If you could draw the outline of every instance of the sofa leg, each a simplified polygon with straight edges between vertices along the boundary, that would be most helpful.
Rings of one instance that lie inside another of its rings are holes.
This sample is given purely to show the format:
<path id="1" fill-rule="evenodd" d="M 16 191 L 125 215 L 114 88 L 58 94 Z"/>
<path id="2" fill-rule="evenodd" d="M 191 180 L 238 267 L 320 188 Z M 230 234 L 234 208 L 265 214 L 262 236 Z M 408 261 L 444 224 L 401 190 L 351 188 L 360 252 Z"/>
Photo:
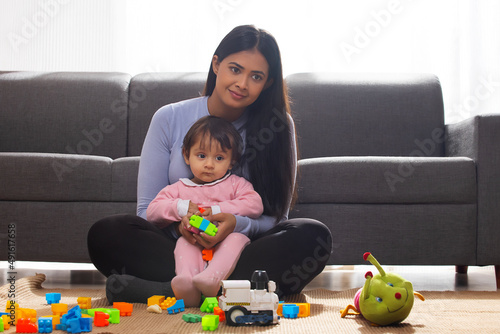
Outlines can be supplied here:
<path id="1" fill-rule="evenodd" d="M 495 265 L 495 270 L 496 284 L 497 290 L 500 289 L 500 265 Z"/>
<path id="2" fill-rule="evenodd" d="M 461 265 L 457 265 L 455 266 L 456 268 L 456 273 L 463 274 L 467 274 L 468 270 L 468 266 Z"/>

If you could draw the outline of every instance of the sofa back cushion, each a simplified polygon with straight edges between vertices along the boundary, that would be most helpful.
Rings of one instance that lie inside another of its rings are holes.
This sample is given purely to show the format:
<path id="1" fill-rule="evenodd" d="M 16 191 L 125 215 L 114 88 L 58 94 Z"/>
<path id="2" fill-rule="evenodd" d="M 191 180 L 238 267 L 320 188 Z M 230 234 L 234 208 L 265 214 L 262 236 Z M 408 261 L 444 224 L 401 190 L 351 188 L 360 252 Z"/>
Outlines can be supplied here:
<path id="1" fill-rule="evenodd" d="M 134 76 L 131 81 L 129 99 L 129 122 L 128 145 L 128 156 L 140 156 L 143 143 L 153 115 L 162 106 L 187 99 L 201 96 L 205 85 L 207 74 L 194 72 L 190 73 L 145 73 Z"/>
<path id="2" fill-rule="evenodd" d="M 289 75 L 286 79 L 292 101 L 292 111 L 296 124 L 301 158 L 337 156 L 414 156 L 437 157 L 444 155 L 444 114 L 441 88 L 439 81 L 434 75 L 420 74 L 375 74 L 306 73 Z"/>
<path id="3" fill-rule="evenodd" d="M 128 89 L 131 75 L 121 73 L 41 72 L 0 72 L 0 152 L 76 153 L 103 156 L 114 158 L 126 156 L 127 113 Z"/>

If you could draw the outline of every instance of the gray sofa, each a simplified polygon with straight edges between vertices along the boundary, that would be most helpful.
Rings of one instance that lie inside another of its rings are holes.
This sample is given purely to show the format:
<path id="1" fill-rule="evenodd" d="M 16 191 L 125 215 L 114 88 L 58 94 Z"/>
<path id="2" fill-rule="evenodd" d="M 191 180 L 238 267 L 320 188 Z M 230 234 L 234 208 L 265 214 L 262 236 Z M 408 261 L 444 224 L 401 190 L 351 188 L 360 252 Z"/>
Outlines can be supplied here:
<path id="1" fill-rule="evenodd" d="M 456 124 L 445 125 L 441 87 L 436 76 L 423 74 L 401 74 L 397 75 L 304 73 L 291 75 L 286 78 L 292 100 L 300 153 L 299 170 L 299 199 L 290 216 L 315 218 L 325 223 L 332 231 L 334 248 L 329 264 L 361 264 L 364 251 L 370 251 L 386 264 L 431 265 L 480 265 L 495 265 L 498 283 L 500 263 L 500 246 L 496 241 L 500 236 L 500 115 L 478 116 Z M 3 244 L 15 240 L 14 256 L 17 260 L 89 262 L 86 246 L 86 234 L 93 222 L 108 215 L 135 212 L 137 173 L 141 147 L 152 115 L 161 105 L 200 95 L 206 77 L 201 73 L 148 73 L 132 76 L 122 73 L 64 73 L 0 72 L 0 237 Z M 2 251 L 0 260 L 8 259 L 8 252 Z M 9 226 L 16 232 L 9 235 Z"/>

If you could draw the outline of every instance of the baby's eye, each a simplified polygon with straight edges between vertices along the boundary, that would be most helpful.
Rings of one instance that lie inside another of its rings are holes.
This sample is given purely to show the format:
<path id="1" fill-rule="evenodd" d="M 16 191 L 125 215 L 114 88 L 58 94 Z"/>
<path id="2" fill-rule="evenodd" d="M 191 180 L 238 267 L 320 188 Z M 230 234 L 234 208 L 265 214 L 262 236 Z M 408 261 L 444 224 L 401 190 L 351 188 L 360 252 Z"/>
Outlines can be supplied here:
<path id="1" fill-rule="evenodd" d="M 378 297 L 376 297 L 376 301 L 380 303 L 383 301 L 382 298 Z"/>
<path id="2" fill-rule="evenodd" d="M 206 157 L 205 154 L 200 153 L 201 154 L 196 155 L 198 156 L 198 158 L 204 159 Z"/>
<path id="3" fill-rule="evenodd" d="M 221 161 L 225 159 L 221 156 L 220 156 L 216 157 L 217 162 L 218 161 Z"/>
<path id="4" fill-rule="evenodd" d="M 392 287 L 395 286 L 391 283 L 387 283 L 387 285 Z"/>

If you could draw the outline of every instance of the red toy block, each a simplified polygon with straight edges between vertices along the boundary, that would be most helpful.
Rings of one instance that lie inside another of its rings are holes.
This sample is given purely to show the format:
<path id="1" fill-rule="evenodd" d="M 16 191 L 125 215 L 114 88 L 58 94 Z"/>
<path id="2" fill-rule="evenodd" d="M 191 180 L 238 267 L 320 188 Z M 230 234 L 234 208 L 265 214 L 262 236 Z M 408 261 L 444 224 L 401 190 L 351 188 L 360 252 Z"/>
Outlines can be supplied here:
<path id="1" fill-rule="evenodd" d="M 31 319 L 27 318 L 21 318 L 17 320 L 16 327 L 16 333 L 37 333 L 38 331 L 36 324 L 32 323 Z"/>
<path id="2" fill-rule="evenodd" d="M 124 302 L 114 302 L 113 304 L 113 308 L 118 309 L 120 312 L 120 316 L 131 316 L 131 315 L 133 311 L 133 304 Z"/>
<path id="3" fill-rule="evenodd" d="M 97 327 L 104 327 L 109 325 L 109 320 L 110 315 L 106 313 L 98 311 L 96 311 L 94 315 L 94 325 Z"/>
<path id="4" fill-rule="evenodd" d="M 221 308 L 217 306 L 218 307 L 214 307 L 214 315 L 218 315 L 219 317 L 219 322 L 221 322 L 225 321 L 225 313 Z"/>

